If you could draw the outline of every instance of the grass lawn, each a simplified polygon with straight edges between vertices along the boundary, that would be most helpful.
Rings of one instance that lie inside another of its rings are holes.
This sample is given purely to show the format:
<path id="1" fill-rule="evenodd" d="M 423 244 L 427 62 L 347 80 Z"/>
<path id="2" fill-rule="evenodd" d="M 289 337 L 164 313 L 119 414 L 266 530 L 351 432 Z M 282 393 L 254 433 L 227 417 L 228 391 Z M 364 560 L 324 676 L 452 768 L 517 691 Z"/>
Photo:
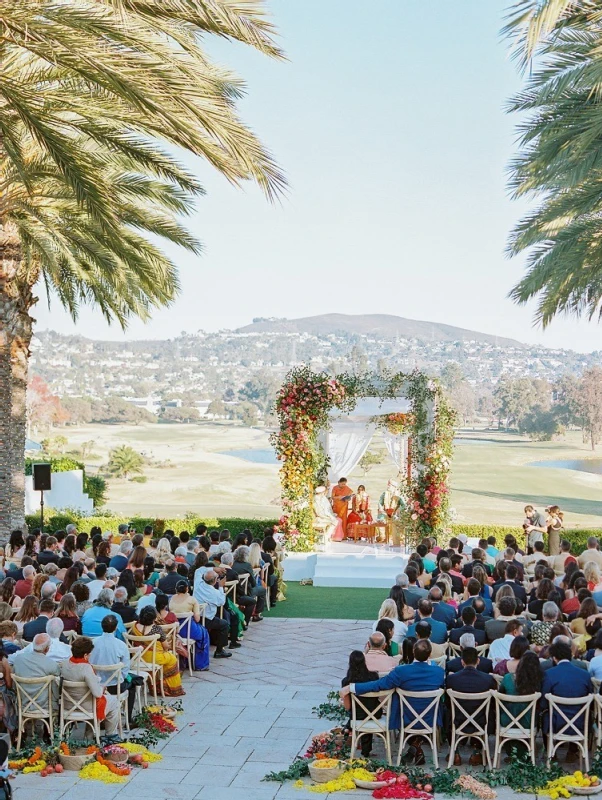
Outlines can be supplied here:
<path id="1" fill-rule="evenodd" d="M 95 440 L 95 458 L 89 462 L 92 472 L 107 461 L 110 449 L 125 443 L 157 461 L 171 461 L 171 468 L 153 466 L 145 469 L 147 483 L 141 484 L 123 480 L 111 479 L 107 507 L 118 513 L 166 517 L 183 515 L 189 510 L 208 516 L 232 516 L 272 518 L 280 513 L 278 465 L 248 462 L 222 453 L 238 449 L 260 450 L 269 448 L 268 431 L 232 425 L 204 423 L 200 425 L 94 425 L 65 428 L 70 446 L 78 446 L 84 441 Z M 532 467 L 533 462 L 597 457 L 582 441 L 580 432 L 572 431 L 556 442 L 530 442 L 525 437 L 496 431 L 464 429 L 459 434 L 451 472 L 451 505 L 456 509 L 458 522 L 516 525 L 522 521 L 524 504 L 532 502 L 541 509 L 550 503 L 557 503 L 565 510 L 565 527 L 600 527 L 602 515 L 602 476 L 560 468 Z M 348 477 L 352 488 L 363 482 L 375 505 L 388 480 L 396 471 L 387 457 L 365 475 L 358 467 Z M 377 435 L 371 447 L 377 451 L 384 451 L 383 439 Z"/>
<path id="2" fill-rule="evenodd" d="M 387 590 L 383 589 L 361 588 L 341 588 L 315 587 L 311 585 L 301 585 L 297 582 L 287 582 L 287 600 L 279 603 L 269 612 L 265 612 L 267 617 L 275 617 L 331 619 L 375 620 L 380 606 L 387 595 Z"/>

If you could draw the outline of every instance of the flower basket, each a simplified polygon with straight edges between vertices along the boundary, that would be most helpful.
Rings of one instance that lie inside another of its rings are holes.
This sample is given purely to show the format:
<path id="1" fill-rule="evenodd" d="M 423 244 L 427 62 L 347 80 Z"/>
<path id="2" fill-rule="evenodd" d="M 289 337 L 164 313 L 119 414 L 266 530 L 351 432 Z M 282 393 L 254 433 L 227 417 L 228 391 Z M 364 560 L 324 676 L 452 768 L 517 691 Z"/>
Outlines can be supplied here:
<path id="1" fill-rule="evenodd" d="M 591 795 L 600 793 L 602 790 L 602 781 L 597 784 L 592 786 L 582 786 L 584 787 L 572 786 L 568 787 L 571 792 L 576 795 Z"/>
<path id="2" fill-rule="evenodd" d="M 121 748 L 118 746 L 111 746 L 113 747 L 101 751 L 102 757 L 107 761 L 118 766 L 126 766 L 129 757 L 129 753 L 125 748 Z"/>
<path id="3" fill-rule="evenodd" d="M 320 760 L 315 760 L 309 764 L 309 770 L 310 776 L 315 783 L 325 783 L 338 778 L 345 772 L 345 762 L 338 762 L 337 766 L 327 767 L 315 766 L 320 763 Z"/>
<path id="4" fill-rule="evenodd" d="M 80 771 L 90 759 L 94 757 L 90 754 L 85 753 L 72 755 L 66 755 L 62 753 L 59 753 L 58 758 L 65 771 Z"/>
<path id="5" fill-rule="evenodd" d="M 177 712 L 173 709 L 168 707 L 163 707 L 159 713 L 165 718 L 170 720 L 174 720 L 177 716 Z"/>

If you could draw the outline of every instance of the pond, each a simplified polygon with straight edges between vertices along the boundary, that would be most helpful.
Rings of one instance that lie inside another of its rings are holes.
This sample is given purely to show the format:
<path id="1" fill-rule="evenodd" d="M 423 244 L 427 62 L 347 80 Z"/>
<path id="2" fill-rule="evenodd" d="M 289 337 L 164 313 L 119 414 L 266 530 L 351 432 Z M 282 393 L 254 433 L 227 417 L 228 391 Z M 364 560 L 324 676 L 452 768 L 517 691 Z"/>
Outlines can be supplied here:
<path id="1" fill-rule="evenodd" d="M 563 469 L 586 472 L 588 473 L 602 475 L 602 458 L 592 458 L 590 459 L 564 460 L 556 460 L 532 462 L 527 466 L 548 468 Z"/>
<path id="2" fill-rule="evenodd" d="M 269 448 L 270 449 L 245 449 L 222 451 L 220 454 L 238 458 L 248 462 L 264 464 L 279 464 L 273 449 Z"/>

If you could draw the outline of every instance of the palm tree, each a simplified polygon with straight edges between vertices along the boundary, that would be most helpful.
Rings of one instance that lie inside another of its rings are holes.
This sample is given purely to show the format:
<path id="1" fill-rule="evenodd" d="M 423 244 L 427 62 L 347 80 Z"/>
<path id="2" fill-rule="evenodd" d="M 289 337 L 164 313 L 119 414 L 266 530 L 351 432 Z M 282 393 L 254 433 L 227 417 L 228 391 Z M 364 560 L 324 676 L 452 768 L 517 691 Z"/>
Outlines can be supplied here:
<path id="1" fill-rule="evenodd" d="M 123 477 L 127 480 L 131 474 L 142 474 L 144 461 L 142 455 L 129 446 L 123 445 L 112 450 L 109 455 L 108 470 L 118 477 Z"/>
<path id="2" fill-rule="evenodd" d="M 281 55 L 273 40 L 273 31 L 258 2 L 233 3 L 229 0 L 80 0 L 60 5 L 51 0 L 1 0 L 0 17 L 3 32 L 0 53 L 0 537 L 23 522 L 23 456 L 25 432 L 25 393 L 35 285 L 41 279 L 75 317 L 82 303 L 98 304 L 107 319 L 116 319 L 124 328 L 131 315 L 148 316 L 153 307 L 170 303 L 178 289 L 175 266 L 144 236 L 148 231 L 198 252 L 198 244 L 175 219 L 177 214 L 189 212 L 201 186 L 167 151 L 166 144 L 205 158 L 233 183 L 254 179 L 271 199 L 281 191 L 285 181 L 269 154 L 236 115 L 235 102 L 244 87 L 234 76 L 213 64 L 199 45 L 199 33 L 211 33 L 248 44 L 273 57 Z"/>
<path id="3" fill-rule="evenodd" d="M 513 289 L 511 296 L 520 304 L 538 296 L 537 319 L 545 326 L 559 313 L 601 317 L 602 306 L 602 149 L 599 131 L 602 120 L 602 106 L 599 89 L 602 73 L 602 6 L 581 0 L 526 0 L 519 4 L 507 30 L 515 34 L 520 59 L 524 65 L 535 59 L 525 88 L 512 102 L 511 109 L 527 116 L 521 127 L 521 152 L 512 165 L 511 183 L 516 196 L 539 199 L 539 206 L 523 218 L 512 234 L 509 249 L 512 255 L 527 251 L 527 274 Z"/>

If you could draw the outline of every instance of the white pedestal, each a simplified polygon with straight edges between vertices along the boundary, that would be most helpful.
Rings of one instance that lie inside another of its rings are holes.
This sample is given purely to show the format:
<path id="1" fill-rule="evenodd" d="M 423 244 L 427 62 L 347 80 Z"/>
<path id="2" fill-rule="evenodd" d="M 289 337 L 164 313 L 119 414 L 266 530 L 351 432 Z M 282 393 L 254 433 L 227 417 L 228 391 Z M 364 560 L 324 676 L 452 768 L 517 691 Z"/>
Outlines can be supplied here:
<path id="1" fill-rule="evenodd" d="M 313 579 L 316 566 L 317 553 L 289 553 L 284 561 L 284 581 L 300 581 L 306 579 Z"/>
<path id="2" fill-rule="evenodd" d="M 330 587 L 348 587 L 389 588 L 394 584 L 396 576 L 404 570 L 408 559 L 406 555 L 387 552 L 377 552 L 331 553 L 290 553 L 284 561 L 284 581 L 296 581 L 311 578 L 315 586 Z"/>
<path id="3" fill-rule="evenodd" d="M 318 554 L 314 576 L 314 585 L 328 587 L 347 587 L 390 588 L 395 582 L 396 576 L 403 571 L 407 563 L 407 556 L 387 554 L 380 555 L 358 554 L 327 554 Z"/>

